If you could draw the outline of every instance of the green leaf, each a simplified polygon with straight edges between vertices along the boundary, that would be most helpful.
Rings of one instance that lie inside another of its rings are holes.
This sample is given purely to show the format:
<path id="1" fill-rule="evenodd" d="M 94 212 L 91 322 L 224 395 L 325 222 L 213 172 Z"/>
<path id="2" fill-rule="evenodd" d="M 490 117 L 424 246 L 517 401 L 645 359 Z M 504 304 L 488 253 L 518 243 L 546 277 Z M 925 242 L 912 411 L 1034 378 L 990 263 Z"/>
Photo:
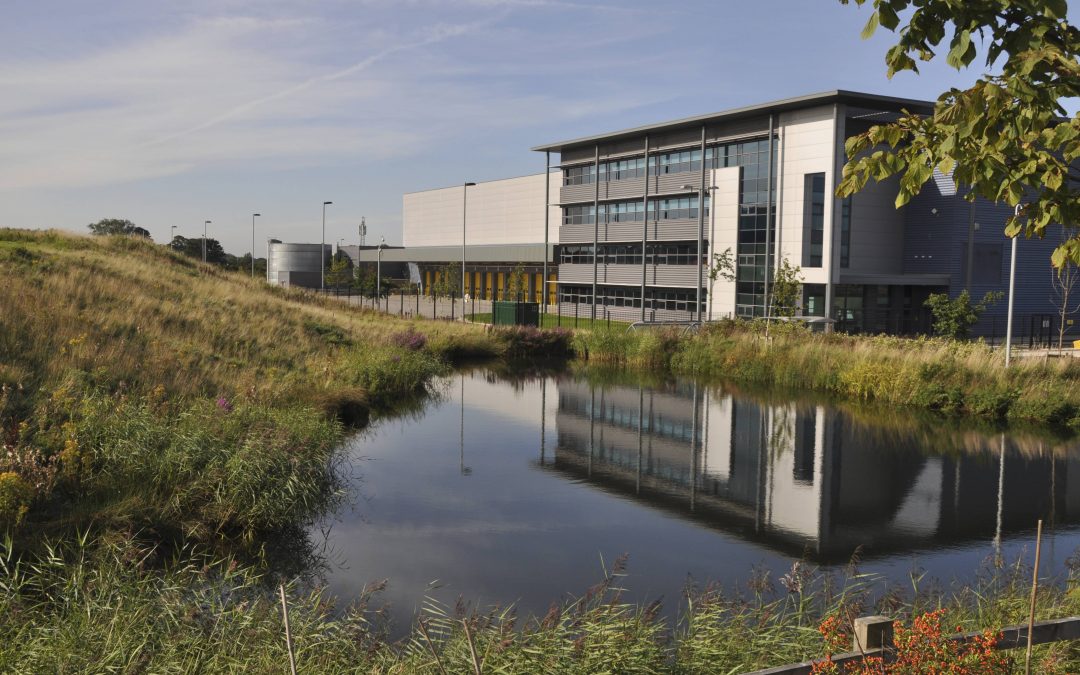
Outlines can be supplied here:
<path id="1" fill-rule="evenodd" d="M 946 62 L 954 68 L 959 70 L 970 62 L 974 55 L 973 47 L 971 43 L 971 38 L 970 31 L 965 29 L 956 34 L 952 42 L 952 47 L 946 58 Z"/>
<path id="2" fill-rule="evenodd" d="M 871 37 L 876 30 L 879 24 L 879 19 L 878 12 L 876 11 L 871 14 L 869 19 L 861 33 L 861 38 L 865 40 Z"/>
<path id="3" fill-rule="evenodd" d="M 894 203 L 896 209 L 899 209 L 907 204 L 911 199 L 913 195 L 907 190 L 903 188 L 901 188 L 896 198 Z"/>
<path id="4" fill-rule="evenodd" d="M 1051 262 L 1054 267 L 1060 269 L 1064 266 L 1067 258 L 1067 248 L 1063 245 L 1056 248 L 1051 255 Z"/>
<path id="5" fill-rule="evenodd" d="M 1044 12 L 1048 17 L 1055 19 L 1064 19 L 1067 14 L 1067 4 L 1065 0 L 1043 0 Z"/>
<path id="6" fill-rule="evenodd" d="M 1059 169 L 1055 168 L 1045 172 L 1043 175 L 1044 184 L 1051 190 L 1057 190 L 1063 185 L 1063 176 Z"/>

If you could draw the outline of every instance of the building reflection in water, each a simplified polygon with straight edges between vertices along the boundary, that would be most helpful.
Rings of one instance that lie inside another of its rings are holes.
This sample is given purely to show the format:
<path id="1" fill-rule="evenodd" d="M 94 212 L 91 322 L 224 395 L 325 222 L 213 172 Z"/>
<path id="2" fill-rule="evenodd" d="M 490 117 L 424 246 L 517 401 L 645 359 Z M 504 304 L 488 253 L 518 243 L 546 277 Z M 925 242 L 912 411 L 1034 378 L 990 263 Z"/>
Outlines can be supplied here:
<path id="1" fill-rule="evenodd" d="M 969 541 L 992 540 L 1000 544 L 1003 534 L 1032 528 L 1039 517 L 1057 525 L 1080 521 L 1080 453 L 1061 448 L 1041 453 L 1035 442 L 970 434 L 925 434 L 925 429 L 875 428 L 831 407 L 788 403 L 772 405 L 687 384 L 661 390 L 614 386 L 595 386 L 585 381 L 559 380 L 556 420 L 557 440 L 553 453 L 541 439 L 541 466 L 785 552 L 825 563 L 845 561 L 860 544 L 866 556 L 917 548 L 951 546 Z"/>

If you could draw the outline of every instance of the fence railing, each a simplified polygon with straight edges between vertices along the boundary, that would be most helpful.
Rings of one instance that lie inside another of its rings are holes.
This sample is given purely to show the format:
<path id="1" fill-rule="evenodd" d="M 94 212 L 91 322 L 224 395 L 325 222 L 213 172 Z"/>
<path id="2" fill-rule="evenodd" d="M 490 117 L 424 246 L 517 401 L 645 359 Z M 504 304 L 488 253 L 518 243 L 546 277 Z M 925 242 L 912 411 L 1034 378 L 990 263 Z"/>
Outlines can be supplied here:
<path id="1" fill-rule="evenodd" d="M 887 663 L 893 651 L 893 620 L 883 615 L 857 618 L 854 623 L 854 651 L 832 656 L 831 661 L 842 669 L 845 664 L 854 663 L 870 657 L 882 657 Z M 1033 645 L 1080 639 L 1080 617 L 1069 617 L 1053 620 L 1034 622 L 1031 633 Z M 994 649 L 1005 650 L 1027 647 L 1028 625 L 1007 626 L 999 631 L 1001 636 Z M 815 665 L 823 662 L 827 659 L 816 659 L 798 663 L 786 664 L 752 672 L 747 675 L 811 675 Z M 948 639 L 959 642 L 971 642 L 982 635 L 982 631 L 952 635 Z"/>

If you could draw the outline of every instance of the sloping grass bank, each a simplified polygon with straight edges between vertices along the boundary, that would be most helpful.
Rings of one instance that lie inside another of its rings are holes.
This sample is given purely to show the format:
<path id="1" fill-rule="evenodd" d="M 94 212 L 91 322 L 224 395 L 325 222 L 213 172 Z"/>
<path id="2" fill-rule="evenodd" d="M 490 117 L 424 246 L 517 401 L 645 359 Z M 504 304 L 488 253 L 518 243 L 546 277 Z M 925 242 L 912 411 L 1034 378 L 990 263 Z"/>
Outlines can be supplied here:
<path id="1" fill-rule="evenodd" d="M 336 480 L 335 458 L 349 424 L 362 423 L 370 413 L 392 409 L 425 392 L 432 378 L 466 358 L 497 358 L 518 353 L 567 352 L 568 335 L 538 336 L 536 331 L 485 331 L 482 327 L 450 322 L 408 321 L 343 306 L 334 300 L 267 287 L 263 281 L 205 266 L 141 239 L 91 238 L 52 232 L 0 231 L 0 530 L 16 525 L 24 532 L 95 525 L 178 531 L 199 538 L 240 535 L 252 541 L 258 532 L 296 525 L 332 509 L 341 487 Z"/>
<path id="2" fill-rule="evenodd" d="M 775 326 L 771 336 L 765 339 L 762 325 L 725 321 L 692 335 L 665 331 L 600 331 L 575 333 L 574 345 L 579 357 L 600 365 L 662 370 L 670 373 L 795 390 L 812 390 L 847 399 L 976 416 L 984 419 L 1031 422 L 1080 429 L 1080 359 L 1016 359 L 1009 370 L 1005 370 L 1001 352 L 979 342 L 962 342 L 933 338 L 910 339 L 884 336 L 821 335 L 790 326 Z"/>

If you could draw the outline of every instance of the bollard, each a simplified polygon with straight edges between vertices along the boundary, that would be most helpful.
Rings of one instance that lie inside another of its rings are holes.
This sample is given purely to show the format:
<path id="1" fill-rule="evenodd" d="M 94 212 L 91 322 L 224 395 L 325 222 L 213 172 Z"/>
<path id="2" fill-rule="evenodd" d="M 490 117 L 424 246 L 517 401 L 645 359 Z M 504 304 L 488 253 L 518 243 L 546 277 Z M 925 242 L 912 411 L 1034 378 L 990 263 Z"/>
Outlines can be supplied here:
<path id="1" fill-rule="evenodd" d="M 873 650 L 893 647 L 893 620 L 886 616 L 876 615 L 875 616 L 859 617 L 854 620 L 853 651 L 861 653 Z"/>

